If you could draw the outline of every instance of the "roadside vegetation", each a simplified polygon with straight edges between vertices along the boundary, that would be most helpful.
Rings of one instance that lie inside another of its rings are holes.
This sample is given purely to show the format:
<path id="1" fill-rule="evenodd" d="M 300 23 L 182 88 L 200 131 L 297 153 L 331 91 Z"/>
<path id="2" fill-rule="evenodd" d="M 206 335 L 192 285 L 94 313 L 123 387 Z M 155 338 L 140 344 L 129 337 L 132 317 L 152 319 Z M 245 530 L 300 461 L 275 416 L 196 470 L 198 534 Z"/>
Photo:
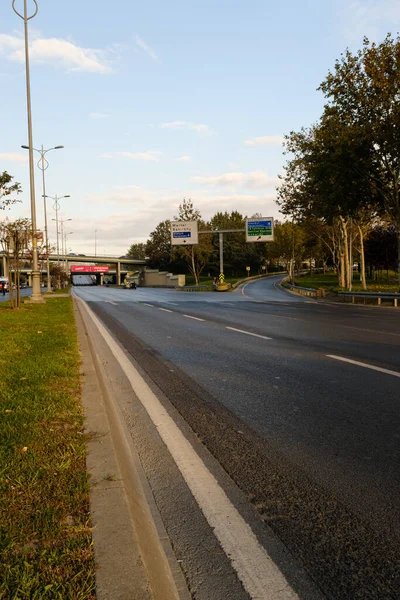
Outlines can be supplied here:
<path id="1" fill-rule="evenodd" d="M 94 562 L 91 537 L 88 482 L 85 464 L 85 437 L 83 433 L 83 416 L 80 401 L 80 360 L 71 298 L 55 298 L 42 305 L 22 305 L 21 310 L 11 310 L 9 303 L 0 304 L 0 318 L 3 342 L 0 348 L 0 555 L 0 596 L 1 600 L 37 599 L 94 600 Z"/>
<path id="2" fill-rule="evenodd" d="M 346 289 L 337 285 L 337 275 L 332 271 L 324 273 L 316 273 L 312 275 L 308 274 L 295 277 L 295 284 L 300 287 L 320 289 L 321 288 L 328 292 L 334 292 Z M 366 278 L 368 291 L 373 292 L 389 292 L 394 293 L 398 292 L 397 272 L 388 270 L 380 274 L 376 273 L 373 279 Z M 362 291 L 363 287 L 358 273 L 354 272 L 354 278 L 352 282 L 352 291 Z"/>

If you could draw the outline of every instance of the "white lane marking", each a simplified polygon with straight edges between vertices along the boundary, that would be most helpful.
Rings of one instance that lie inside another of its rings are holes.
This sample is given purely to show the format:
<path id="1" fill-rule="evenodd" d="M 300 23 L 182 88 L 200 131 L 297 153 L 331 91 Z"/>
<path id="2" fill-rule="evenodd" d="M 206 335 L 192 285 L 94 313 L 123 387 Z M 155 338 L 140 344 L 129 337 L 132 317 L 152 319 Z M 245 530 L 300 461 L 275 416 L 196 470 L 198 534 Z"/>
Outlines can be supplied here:
<path id="1" fill-rule="evenodd" d="M 185 314 L 183 314 L 184 317 L 200 321 L 205 321 L 205 319 L 200 318 Z"/>
<path id="2" fill-rule="evenodd" d="M 243 330 L 231 327 L 226 327 L 226 329 L 241 333 L 256 337 L 268 340 L 271 340 L 272 338 L 258 334 Z"/>
<path id="3" fill-rule="evenodd" d="M 162 307 L 158 307 L 158 309 L 165 312 L 172 313 L 173 311 Z"/>
<path id="4" fill-rule="evenodd" d="M 154 305 L 146 303 L 143 303 L 144 305 L 150 307 L 154 307 Z"/>
<path id="5" fill-rule="evenodd" d="M 359 366 L 387 374 L 397 377 L 400 377 L 400 372 L 394 371 L 387 369 L 375 366 L 370 364 L 357 361 L 339 356 L 333 355 L 327 355 L 327 357 Z"/>
<path id="6" fill-rule="evenodd" d="M 118 305 L 118 303 L 111 301 L 105 301 L 105 303 L 108 303 L 114 305 Z"/>
<path id="7" fill-rule="evenodd" d="M 253 600 L 299 600 L 298 596 L 290 587 L 284 576 L 258 541 L 251 529 L 232 504 L 215 478 L 208 470 L 194 449 L 130 361 L 125 353 L 83 300 L 79 299 L 93 321 L 118 362 L 123 369 L 135 393 L 146 410 L 183 476 L 204 515 L 248 593 Z"/>
<path id="8" fill-rule="evenodd" d="M 163 301 L 167 304 L 178 306 L 179 304 L 175 302 L 165 301 Z"/>

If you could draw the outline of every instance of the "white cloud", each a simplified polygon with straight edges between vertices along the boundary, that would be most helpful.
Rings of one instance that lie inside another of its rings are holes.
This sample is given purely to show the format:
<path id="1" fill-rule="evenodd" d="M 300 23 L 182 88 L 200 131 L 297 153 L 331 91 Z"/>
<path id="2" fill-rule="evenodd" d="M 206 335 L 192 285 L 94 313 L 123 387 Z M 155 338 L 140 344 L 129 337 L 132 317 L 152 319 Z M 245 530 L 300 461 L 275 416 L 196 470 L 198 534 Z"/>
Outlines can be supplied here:
<path id="1" fill-rule="evenodd" d="M 135 153 L 125 152 L 117 152 L 117 155 L 121 156 L 135 160 L 154 161 L 158 161 L 162 155 L 162 152 L 156 151 L 146 151 L 142 152 Z"/>
<path id="2" fill-rule="evenodd" d="M 209 135 L 214 133 L 212 129 L 207 125 L 203 124 L 199 124 L 185 121 L 180 121 L 176 121 L 163 123 L 159 127 L 166 129 L 187 129 L 196 131 L 197 133 Z"/>
<path id="3" fill-rule="evenodd" d="M 110 117 L 110 115 L 105 113 L 100 113 L 94 112 L 89 114 L 89 117 L 95 119 L 105 119 Z"/>
<path id="4" fill-rule="evenodd" d="M 364 36 L 376 41 L 385 36 L 388 31 L 398 30 L 400 19 L 400 5 L 398 0 L 354 0 L 346 6 L 342 12 L 342 27 L 345 39 L 349 42 L 355 42 L 359 44 Z"/>
<path id="5" fill-rule="evenodd" d="M 107 159 L 112 159 L 113 157 L 114 156 L 110 153 L 102 153 L 101 155 L 100 153 L 100 158 Z"/>
<path id="6" fill-rule="evenodd" d="M 196 176 L 191 178 L 191 181 L 202 184 L 214 186 L 231 186 L 235 187 L 238 186 L 254 188 L 259 188 L 270 187 L 278 184 L 279 180 L 277 177 L 271 179 L 264 171 L 254 171 L 249 173 L 235 172 L 230 172 L 216 176 Z"/>
<path id="7" fill-rule="evenodd" d="M 246 140 L 245 144 L 249 146 L 256 146 L 274 144 L 278 144 L 283 143 L 285 137 L 277 135 L 275 136 L 264 136 Z"/>
<path id="8" fill-rule="evenodd" d="M 83 71 L 101 73 L 109 73 L 111 69 L 109 62 L 112 53 L 102 50 L 80 47 L 69 41 L 57 38 L 43 38 L 37 37 L 30 42 L 30 59 L 31 63 L 49 64 L 66 69 L 68 71 Z M 0 34 L 0 54 L 4 54 L 8 59 L 20 62 L 24 62 L 25 58 L 24 49 L 24 39 L 15 35 Z"/>
<path id="9" fill-rule="evenodd" d="M 147 44 L 137 35 L 136 36 L 136 45 L 140 48 L 154 60 L 158 62 L 159 62 L 159 59 L 157 55 L 153 49 Z"/>
<path id="10" fill-rule="evenodd" d="M 26 164 L 28 162 L 29 156 L 28 152 L 25 153 L 27 154 L 19 153 L 14 153 L 10 152 L 12 153 L 0 153 L 0 160 L 3 161 L 8 161 L 17 162 L 22 164 Z"/>
<path id="11" fill-rule="evenodd" d="M 187 155 L 184 155 L 176 159 L 176 161 L 183 162 L 187 162 L 191 161 L 191 157 Z"/>

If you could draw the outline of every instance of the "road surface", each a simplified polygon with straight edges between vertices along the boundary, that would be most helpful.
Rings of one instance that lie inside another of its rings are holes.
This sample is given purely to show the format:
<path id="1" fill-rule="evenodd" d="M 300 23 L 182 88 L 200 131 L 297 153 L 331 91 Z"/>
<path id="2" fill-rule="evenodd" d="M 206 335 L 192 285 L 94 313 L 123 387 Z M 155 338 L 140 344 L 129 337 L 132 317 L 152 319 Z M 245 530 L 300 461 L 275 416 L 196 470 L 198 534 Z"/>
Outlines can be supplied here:
<path id="1" fill-rule="evenodd" d="M 339 599 L 398 599 L 400 542 L 400 426 L 400 315 L 397 309 L 336 304 L 302 298 L 279 289 L 277 276 L 252 282 L 231 293 L 187 293 L 156 289 L 74 288 L 74 293 L 85 301 L 183 418 L 243 495 L 239 500 L 228 481 L 223 484 L 265 546 L 271 546 L 270 531 L 290 551 L 289 564 L 278 551 L 276 561 L 299 598 L 317 598 L 294 572 L 299 564 L 323 597 Z M 177 515 L 168 503 L 168 492 L 153 491 L 174 547 L 188 550 L 184 532 L 176 526 L 184 507 L 180 505 Z M 208 587 L 199 585 L 193 558 L 181 567 L 198 591 L 195 597 L 207 599 L 210 589 L 218 589 L 212 576 Z M 233 584 L 231 588 L 211 597 L 245 598 Z M 254 508 L 268 541 L 250 513 Z M 147 464 L 149 480 L 156 467 Z"/>

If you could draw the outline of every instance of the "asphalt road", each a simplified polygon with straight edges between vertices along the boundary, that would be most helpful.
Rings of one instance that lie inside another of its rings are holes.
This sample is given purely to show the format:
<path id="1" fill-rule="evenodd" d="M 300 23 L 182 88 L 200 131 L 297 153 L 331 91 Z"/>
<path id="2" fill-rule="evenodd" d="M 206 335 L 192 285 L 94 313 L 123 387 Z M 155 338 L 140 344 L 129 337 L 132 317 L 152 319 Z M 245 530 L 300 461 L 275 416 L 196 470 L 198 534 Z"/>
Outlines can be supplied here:
<path id="1" fill-rule="evenodd" d="M 187 293 L 156 289 L 74 288 L 74 293 L 84 299 L 160 388 L 255 507 L 263 521 L 301 562 L 326 597 L 338 599 L 399 599 L 400 498 L 400 309 L 345 305 L 305 299 L 276 288 L 278 277 L 250 282 L 233 293 Z"/>

